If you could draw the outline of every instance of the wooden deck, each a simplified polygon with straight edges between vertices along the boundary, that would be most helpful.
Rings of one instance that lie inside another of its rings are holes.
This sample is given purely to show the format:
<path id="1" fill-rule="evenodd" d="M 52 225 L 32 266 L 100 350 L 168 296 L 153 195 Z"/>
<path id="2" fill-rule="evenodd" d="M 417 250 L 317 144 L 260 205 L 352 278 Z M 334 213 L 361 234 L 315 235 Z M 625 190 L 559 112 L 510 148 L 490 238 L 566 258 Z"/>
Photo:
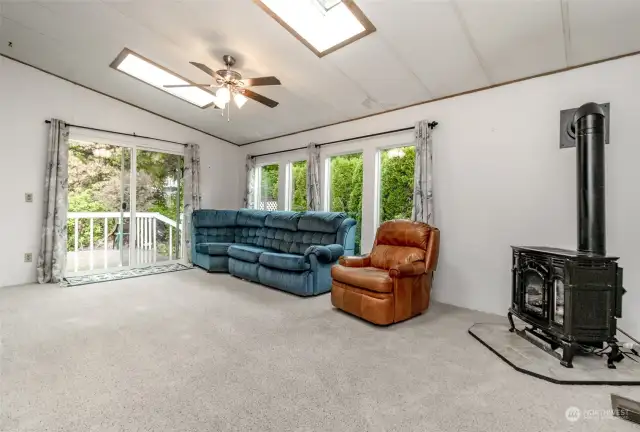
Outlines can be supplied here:
<path id="1" fill-rule="evenodd" d="M 66 275 L 70 275 L 77 272 L 83 272 L 93 270 L 98 271 L 108 269 L 112 269 L 116 270 L 121 267 L 129 266 L 131 263 L 128 250 L 123 254 L 118 250 L 109 249 L 105 251 L 104 249 L 96 249 L 94 250 L 81 250 L 77 252 L 69 251 L 67 254 Z M 152 264 L 170 260 L 169 257 L 161 254 L 153 250 L 137 248 L 131 252 L 136 255 L 136 260 L 138 264 Z M 176 259 L 176 257 L 171 258 Z"/>

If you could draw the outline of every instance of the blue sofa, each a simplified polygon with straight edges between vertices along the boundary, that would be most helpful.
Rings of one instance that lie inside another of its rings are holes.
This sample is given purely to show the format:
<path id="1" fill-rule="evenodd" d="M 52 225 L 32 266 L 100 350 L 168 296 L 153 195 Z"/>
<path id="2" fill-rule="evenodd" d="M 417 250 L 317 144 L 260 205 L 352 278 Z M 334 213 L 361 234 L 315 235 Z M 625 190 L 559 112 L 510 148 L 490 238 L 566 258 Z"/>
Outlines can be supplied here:
<path id="1" fill-rule="evenodd" d="M 192 262 L 210 272 L 228 272 L 237 277 L 303 296 L 311 296 L 331 291 L 331 267 L 337 262 L 339 257 L 353 255 L 355 244 L 356 221 L 347 217 L 346 213 L 318 212 L 292 212 L 243 209 L 239 210 L 199 210 L 192 213 Z"/>

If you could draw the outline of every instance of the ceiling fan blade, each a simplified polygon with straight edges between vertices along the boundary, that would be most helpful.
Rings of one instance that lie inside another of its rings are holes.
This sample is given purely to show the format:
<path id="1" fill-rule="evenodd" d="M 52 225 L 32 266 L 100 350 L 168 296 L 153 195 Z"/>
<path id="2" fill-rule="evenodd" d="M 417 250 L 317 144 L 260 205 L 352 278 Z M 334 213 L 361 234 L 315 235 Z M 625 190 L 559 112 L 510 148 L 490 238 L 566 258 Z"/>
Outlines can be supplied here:
<path id="1" fill-rule="evenodd" d="M 267 76 L 269 77 L 264 77 L 244 79 L 242 81 L 247 87 L 256 86 L 282 85 L 281 84 L 280 80 L 274 76 Z"/>
<path id="2" fill-rule="evenodd" d="M 248 89 L 238 89 L 238 92 L 247 97 L 265 105 L 271 108 L 273 108 L 279 105 L 279 103 L 273 100 L 252 91 Z"/>
<path id="3" fill-rule="evenodd" d="M 196 62 L 190 62 L 190 63 L 215 79 L 219 79 L 217 73 L 204 64 Z"/>
<path id="4" fill-rule="evenodd" d="M 213 87 L 212 85 L 208 84 L 183 84 L 179 85 L 165 85 L 162 87 L 167 88 L 176 88 L 193 87 L 208 88 Z"/>

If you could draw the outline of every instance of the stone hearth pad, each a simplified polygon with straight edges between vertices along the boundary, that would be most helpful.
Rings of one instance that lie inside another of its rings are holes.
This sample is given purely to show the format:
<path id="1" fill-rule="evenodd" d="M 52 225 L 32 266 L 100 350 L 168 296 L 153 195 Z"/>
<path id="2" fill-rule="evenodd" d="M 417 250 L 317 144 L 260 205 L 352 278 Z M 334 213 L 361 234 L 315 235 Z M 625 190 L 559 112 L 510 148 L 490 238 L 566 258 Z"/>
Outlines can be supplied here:
<path id="1" fill-rule="evenodd" d="M 499 358 L 520 372 L 558 384 L 599 385 L 640 385 L 640 364 L 626 357 L 622 362 L 616 363 L 617 369 L 607 369 L 606 357 L 576 354 L 573 362 L 574 368 L 566 368 L 561 365 L 559 360 L 516 334 L 509 332 L 509 326 L 505 319 L 505 324 L 476 323 L 468 331 L 473 337 L 493 352 Z M 517 328 L 522 328 L 524 323 L 516 321 Z"/>

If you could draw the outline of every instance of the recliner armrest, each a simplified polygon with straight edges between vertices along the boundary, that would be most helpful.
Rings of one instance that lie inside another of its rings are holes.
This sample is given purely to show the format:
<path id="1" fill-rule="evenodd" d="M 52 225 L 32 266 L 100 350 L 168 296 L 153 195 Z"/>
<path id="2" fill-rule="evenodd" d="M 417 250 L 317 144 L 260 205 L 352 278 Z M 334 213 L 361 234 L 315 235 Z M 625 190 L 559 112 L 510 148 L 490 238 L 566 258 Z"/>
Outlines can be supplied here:
<path id="1" fill-rule="evenodd" d="M 336 244 L 326 245 L 328 246 L 313 245 L 308 247 L 304 254 L 305 258 L 312 254 L 316 256 L 319 262 L 326 263 L 331 263 L 336 261 L 344 254 L 344 250 L 343 246 Z"/>
<path id="2" fill-rule="evenodd" d="M 339 260 L 339 264 L 346 267 L 370 267 L 370 257 L 368 254 L 363 256 L 342 256 Z"/>
<path id="3" fill-rule="evenodd" d="M 389 269 L 389 276 L 393 278 L 399 278 L 406 277 L 417 276 L 426 272 L 426 267 L 424 261 L 420 261 L 416 262 L 396 265 Z"/>

